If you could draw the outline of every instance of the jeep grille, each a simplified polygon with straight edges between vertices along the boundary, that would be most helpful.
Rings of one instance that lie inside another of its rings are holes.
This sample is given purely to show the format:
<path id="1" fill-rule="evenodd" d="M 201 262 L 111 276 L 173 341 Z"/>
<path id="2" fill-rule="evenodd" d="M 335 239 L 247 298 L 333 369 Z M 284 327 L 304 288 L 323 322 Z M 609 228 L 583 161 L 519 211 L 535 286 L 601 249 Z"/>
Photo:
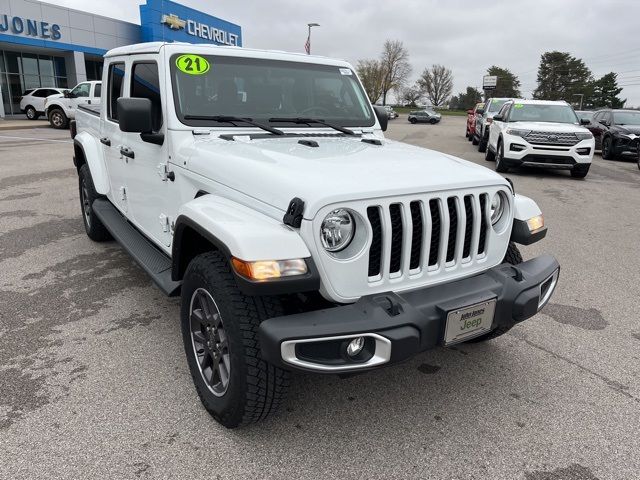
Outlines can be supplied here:
<path id="1" fill-rule="evenodd" d="M 369 281 L 375 282 L 383 278 L 393 278 L 416 273 L 423 269 L 436 270 L 442 266 L 449 267 L 469 262 L 484 255 L 488 224 L 488 194 L 482 193 L 436 198 L 425 200 L 418 199 L 407 202 L 395 202 L 384 206 L 376 205 L 367 207 L 367 216 L 372 232 L 372 240 L 369 252 L 369 262 L 368 273 Z"/>

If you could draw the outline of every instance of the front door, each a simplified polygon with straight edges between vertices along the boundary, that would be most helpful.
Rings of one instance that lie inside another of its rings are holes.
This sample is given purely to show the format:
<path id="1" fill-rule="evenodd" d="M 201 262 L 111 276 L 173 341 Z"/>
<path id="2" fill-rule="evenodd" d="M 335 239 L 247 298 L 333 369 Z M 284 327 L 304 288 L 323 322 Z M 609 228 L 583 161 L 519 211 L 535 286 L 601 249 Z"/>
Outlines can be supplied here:
<path id="1" fill-rule="evenodd" d="M 69 93 L 68 104 L 69 111 L 75 114 L 75 110 L 77 109 L 78 105 L 84 104 L 88 104 L 90 102 L 91 88 L 91 83 L 87 82 L 84 82 L 79 84 Z"/>
<path id="2" fill-rule="evenodd" d="M 121 150 L 123 133 L 119 127 L 117 109 L 117 99 L 125 94 L 125 65 L 124 61 L 113 60 L 108 66 L 108 73 L 106 103 L 103 110 L 102 135 L 100 140 L 104 153 L 104 157 L 110 180 L 110 199 L 123 213 L 128 214 L 127 168 L 129 159 L 121 154 Z"/>
<path id="3" fill-rule="evenodd" d="M 124 147 L 134 155 L 134 159 L 129 159 L 128 182 L 128 191 L 130 214 L 136 226 L 146 235 L 160 244 L 167 246 L 171 245 L 172 235 L 172 225 L 175 220 L 168 210 L 176 188 L 173 182 L 167 177 L 165 167 L 168 160 L 168 147 L 166 139 L 166 126 L 163 117 L 162 92 L 164 88 L 164 76 L 160 70 L 156 55 L 138 55 L 130 67 L 128 81 L 129 97 L 146 98 L 151 100 L 153 119 L 153 130 L 155 143 L 147 136 L 142 136 L 137 133 L 124 133 L 122 141 Z M 160 146 L 158 135 L 165 135 L 164 140 Z"/>

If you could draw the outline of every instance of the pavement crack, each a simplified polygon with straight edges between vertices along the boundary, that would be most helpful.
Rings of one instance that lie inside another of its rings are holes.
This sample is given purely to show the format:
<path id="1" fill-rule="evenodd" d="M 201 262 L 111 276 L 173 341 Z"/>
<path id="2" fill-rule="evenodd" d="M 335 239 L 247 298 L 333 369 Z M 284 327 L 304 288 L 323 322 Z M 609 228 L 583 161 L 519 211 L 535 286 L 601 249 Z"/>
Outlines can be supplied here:
<path id="1" fill-rule="evenodd" d="M 554 352 L 551 350 L 528 339 L 516 336 L 519 338 L 530 346 L 546 353 L 554 358 L 565 362 L 576 367 L 584 372 L 596 377 L 605 383 L 609 388 L 618 393 L 637 403 L 640 403 L 640 399 L 628 392 L 629 387 L 609 378 L 604 375 L 594 371 L 574 361 L 567 357 Z"/>

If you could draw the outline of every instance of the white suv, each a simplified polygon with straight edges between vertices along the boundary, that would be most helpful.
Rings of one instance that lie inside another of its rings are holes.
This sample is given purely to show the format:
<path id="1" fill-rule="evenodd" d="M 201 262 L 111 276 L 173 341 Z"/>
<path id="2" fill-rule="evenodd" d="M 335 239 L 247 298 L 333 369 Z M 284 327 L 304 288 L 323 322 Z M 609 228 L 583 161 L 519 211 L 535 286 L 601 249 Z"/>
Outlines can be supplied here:
<path id="1" fill-rule="evenodd" d="M 496 160 L 496 171 L 504 173 L 511 167 L 523 166 L 570 170 L 572 177 L 583 178 L 587 175 L 591 164 L 594 150 L 594 137 L 587 129 L 581 126 L 584 122 L 579 119 L 570 105 L 563 101 L 513 100 L 504 104 L 500 111 L 493 118 L 489 132 L 488 148 L 485 153 L 485 159 L 489 161 Z"/>
<path id="2" fill-rule="evenodd" d="M 20 100 L 20 109 L 26 116 L 30 120 L 35 120 L 44 113 L 46 98 L 52 95 L 63 95 L 64 89 L 52 87 L 47 87 L 45 88 L 38 88 L 26 90 Z"/>

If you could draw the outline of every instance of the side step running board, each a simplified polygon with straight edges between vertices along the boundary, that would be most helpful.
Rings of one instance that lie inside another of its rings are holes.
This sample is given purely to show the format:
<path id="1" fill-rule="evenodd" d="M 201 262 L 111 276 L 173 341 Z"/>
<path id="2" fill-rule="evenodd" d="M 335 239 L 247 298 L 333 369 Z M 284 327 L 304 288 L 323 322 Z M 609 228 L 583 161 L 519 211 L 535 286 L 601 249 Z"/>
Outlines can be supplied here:
<path id="1" fill-rule="evenodd" d="M 150 241 L 128 222 L 122 214 L 106 199 L 96 199 L 92 205 L 94 212 L 114 238 L 152 278 L 160 289 L 169 296 L 175 296 L 179 294 L 181 283 L 171 280 L 171 260 L 168 256 L 153 245 Z"/>

